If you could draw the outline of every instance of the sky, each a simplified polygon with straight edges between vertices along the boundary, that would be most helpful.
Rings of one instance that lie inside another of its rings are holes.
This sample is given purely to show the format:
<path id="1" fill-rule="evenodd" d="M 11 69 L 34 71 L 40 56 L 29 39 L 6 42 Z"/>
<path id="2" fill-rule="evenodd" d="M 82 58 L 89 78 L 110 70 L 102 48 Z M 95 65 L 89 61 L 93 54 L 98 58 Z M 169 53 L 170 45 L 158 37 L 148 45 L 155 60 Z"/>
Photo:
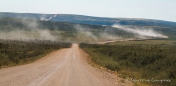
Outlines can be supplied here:
<path id="1" fill-rule="evenodd" d="M 170 21 L 176 22 L 176 0 L 1 0 L 0 3 L 0 12 L 8 12 L 27 13 L 37 13 L 56 14 L 75 14 L 92 16 L 101 17 L 121 18 L 137 18 L 154 19 Z"/>

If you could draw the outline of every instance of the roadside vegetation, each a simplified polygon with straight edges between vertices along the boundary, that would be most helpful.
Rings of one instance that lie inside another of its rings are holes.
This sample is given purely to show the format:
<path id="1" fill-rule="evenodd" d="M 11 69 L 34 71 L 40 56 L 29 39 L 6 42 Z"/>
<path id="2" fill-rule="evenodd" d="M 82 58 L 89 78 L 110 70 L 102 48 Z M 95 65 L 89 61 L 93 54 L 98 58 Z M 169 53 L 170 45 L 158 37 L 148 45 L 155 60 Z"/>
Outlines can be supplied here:
<path id="1" fill-rule="evenodd" d="M 19 40 L 6 40 L 0 39 L 0 69 L 6 67 L 18 65 L 23 64 L 29 63 L 34 61 L 51 52 L 55 50 L 57 50 L 63 48 L 67 48 L 71 47 L 71 43 L 58 42 L 43 40 L 29 40 L 25 41 Z"/>
<path id="2" fill-rule="evenodd" d="M 162 43 L 158 43 L 157 40 L 152 40 L 154 41 L 149 40 L 148 44 L 137 43 L 140 41 L 133 41 L 130 45 L 130 41 L 122 42 L 117 42 L 117 44 L 113 43 L 108 45 L 104 45 L 92 44 L 81 43 L 80 46 L 83 50 L 89 54 L 90 54 L 91 60 L 93 62 L 97 64 L 102 67 L 106 68 L 113 71 L 116 71 L 123 75 L 124 78 L 132 78 L 137 80 L 141 79 L 145 79 L 145 80 L 149 79 L 151 80 L 152 78 L 158 80 L 169 79 L 172 81 L 170 82 L 151 82 L 153 81 L 148 82 L 144 82 L 144 84 L 150 85 L 169 86 L 176 86 L 176 46 L 175 42 L 169 42 L 169 44 Z M 135 84 L 140 86 L 141 82 L 136 82 Z M 157 44 L 153 43 L 154 42 L 155 42 Z"/>

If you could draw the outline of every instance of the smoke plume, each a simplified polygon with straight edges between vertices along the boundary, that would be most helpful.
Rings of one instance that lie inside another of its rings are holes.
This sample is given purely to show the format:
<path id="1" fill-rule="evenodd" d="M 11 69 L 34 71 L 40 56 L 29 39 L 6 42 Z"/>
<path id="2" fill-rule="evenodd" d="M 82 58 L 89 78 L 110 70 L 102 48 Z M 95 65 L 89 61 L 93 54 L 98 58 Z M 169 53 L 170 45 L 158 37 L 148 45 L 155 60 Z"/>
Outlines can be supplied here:
<path id="1" fill-rule="evenodd" d="M 54 18 L 58 16 L 57 15 L 56 13 L 55 15 L 48 18 L 47 18 L 44 16 L 43 16 L 39 19 L 43 21 L 48 21 L 52 19 L 54 16 Z"/>
<path id="2" fill-rule="evenodd" d="M 133 28 L 135 29 L 127 27 L 125 27 L 120 25 L 114 24 L 116 25 L 111 26 L 120 30 L 121 30 L 125 31 L 129 33 L 134 33 L 132 34 L 136 35 L 140 38 L 168 38 L 168 36 L 166 36 L 156 31 L 155 31 L 152 29 L 151 28 L 145 29 Z"/>
<path id="3" fill-rule="evenodd" d="M 97 36 L 95 36 L 90 30 L 89 32 L 89 28 L 82 27 L 81 25 L 75 25 L 74 28 L 76 29 L 77 33 L 77 38 L 83 40 L 83 41 L 87 41 L 91 39 L 91 40 L 96 41 L 98 40 Z"/>
<path id="4" fill-rule="evenodd" d="M 57 37 L 56 39 L 56 36 L 52 35 L 48 29 L 39 28 L 39 26 L 38 22 L 33 20 L 31 21 L 21 20 L 23 21 L 21 21 L 23 25 L 25 25 L 26 28 L 22 29 L 16 28 L 15 27 L 9 31 L 1 31 L 0 34 L 0 38 L 3 39 L 20 40 L 18 39 L 25 40 L 31 40 L 35 39 L 42 40 L 47 40 L 56 41 Z"/>

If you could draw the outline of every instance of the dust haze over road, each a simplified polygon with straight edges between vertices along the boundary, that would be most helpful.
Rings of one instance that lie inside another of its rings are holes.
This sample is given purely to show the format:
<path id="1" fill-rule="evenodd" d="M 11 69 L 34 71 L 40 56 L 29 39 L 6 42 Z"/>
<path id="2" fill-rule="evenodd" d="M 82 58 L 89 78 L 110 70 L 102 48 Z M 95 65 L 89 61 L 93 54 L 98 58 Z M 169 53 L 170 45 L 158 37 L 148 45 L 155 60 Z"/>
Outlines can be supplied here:
<path id="1" fill-rule="evenodd" d="M 0 86 L 123 86 L 123 84 L 118 81 L 120 79 L 114 75 L 102 70 L 93 67 L 88 64 L 87 62 L 85 53 L 80 49 L 79 50 L 78 44 L 73 44 L 72 48 L 62 49 L 54 52 L 30 64 L 29 64 L 18 66 L 7 68 L 0 69 Z"/>

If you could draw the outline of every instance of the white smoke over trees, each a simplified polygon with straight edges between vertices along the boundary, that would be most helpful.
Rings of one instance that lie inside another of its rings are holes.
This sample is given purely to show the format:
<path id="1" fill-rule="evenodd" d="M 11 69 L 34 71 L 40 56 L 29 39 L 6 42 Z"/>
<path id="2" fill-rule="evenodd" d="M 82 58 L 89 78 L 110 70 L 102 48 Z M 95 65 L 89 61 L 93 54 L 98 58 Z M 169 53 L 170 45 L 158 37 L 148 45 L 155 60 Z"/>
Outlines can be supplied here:
<path id="1" fill-rule="evenodd" d="M 44 40 L 58 41 L 73 42 L 88 42 L 107 41 L 115 40 L 117 41 L 122 39 L 134 38 L 132 39 L 138 38 L 142 39 L 161 38 L 168 38 L 168 37 L 154 30 L 155 29 L 145 28 L 139 29 L 139 27 L 134 28 L 130 28 L 126 26 L 116 25 L 111 26 L 113 27 L 105 26 L 96 26 L 75 24 L 59 23 L 55 23 L 42 21 L 32 20 L 23 19 L 19 20 L 21 19 L 13 21 L 13 22 L 17 22 L 17 24 L 12 24 L 8 22 L 9 24 L 2 25 L 2 27 L 0 24 L 0 29 L 4 27 L 8 27 L 9 30 L 4 30 L 3 28 L 0 32 L 0 39 L 11 39 L 16 40 L 20 39 L 25 40 L 31 40 L 35 39 Z M 56 16 L 58 15 L 54 15 L 54 17 Z"/>
<path id="2" fill-rule="evenodd" d="M 135 35 L 139 38 L 168 38 L 168 36 L 166 36 L 150 28 L 143 29 L 135 28 L 134 29 L 132 28 L 126 27 L 119 25 L 116 24 L 111 26 L 114 28 L 118 28 L 117 29 L 125 31 L 129 33 L 133 33 Z"/>
<path id="3" fill-rule="evenodd" d="M 76 36 L 78 40 L 87 41 L 87 42 L 92 41 L 92 42 L 95 41 L 93 42 L 99 41 L 114 40 L 120 39 L 122 38 L 117 35 L 118 34 L 115 35 L 111 33 L 111 35 L 109 32 L 110 28 L 107 28 L 103 30 L 99 30 L 91 28 L 81 26 L 81 25 L 78 24 L 73 27 L 76 29 L 77 35 L 78 36 Z"/>
<path id="4" fill-rule="evenodd" d="M 47 40 L 56 41 L 57 37 L 56 39 L 56 36 L 52 35 L 48 29 L 43 29 L 39 28 L 39 25 L 37 21 L 33 20 L 31 21 L 27 20 L 23 20 L 21 21 L 24 26 L 25 24 L 25 28 L 21 29 L 15 27 L 12 29 L 8 31 L 1 31 L 0 34 L 0 38 L 3 39 L 20 40 L 18 39 L 25 40 L 32 40 L 36 39 L 41 40 Z M 12 28 L 11 26 L 10 28 Z"/>
<path id="5" fill-rule="evenodd" d="M 58 16 L 57 15 L 56 13 L 55 15 L 48 18 L 47 19 L 45 15 L 44 14 L 41 18 L 40 16 L 40 20 L 44 21 L 48 21 L 52 19 L 54 16 L 54 18 Z"/>
<path id="6" fill-rule="evenodd" d="M 84 28 L 80 25 L 75 25 L 74 27 L 76 30 L 77 34 L 76 38 L 77 36 L 77 40 L 78 39 L 86 41 L 87 39 L 87 41 L 91 39 L 91 40 L 96 41 L 98 40 L 97 36 L 95 36 L 91 31 L 90 32 L 88 28 Z"/>

